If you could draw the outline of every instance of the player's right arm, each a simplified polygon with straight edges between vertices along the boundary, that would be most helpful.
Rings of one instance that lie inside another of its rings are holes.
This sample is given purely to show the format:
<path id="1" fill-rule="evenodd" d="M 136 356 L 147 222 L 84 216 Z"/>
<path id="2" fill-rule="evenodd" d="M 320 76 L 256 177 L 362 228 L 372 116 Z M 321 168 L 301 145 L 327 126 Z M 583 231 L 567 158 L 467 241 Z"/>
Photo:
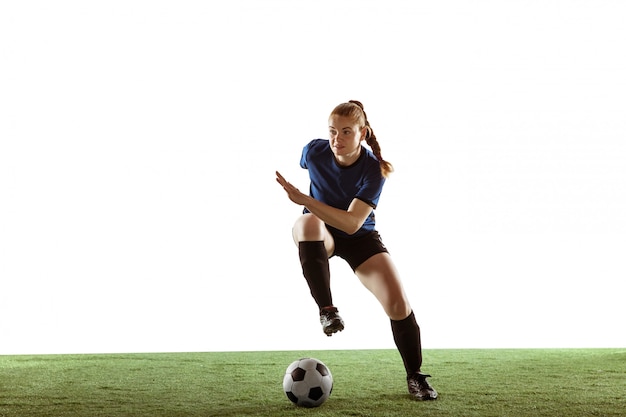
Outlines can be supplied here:
<path id="1" fill-rule="evenodd" d="M 354 234 L 360 229 L 365 221 L 372 211 L 372 207 L 363 201 L 355 198 L 350 204 L 347 210 L 340 209 L 330 206 L 303 193 L 290 183 L 277 171 L 276 174 L 276 180 L 283 188 L 286 192 L 290 200 L 296 204 L 304 206 L 313 214 L 325 223 L 348 234 Z"/>

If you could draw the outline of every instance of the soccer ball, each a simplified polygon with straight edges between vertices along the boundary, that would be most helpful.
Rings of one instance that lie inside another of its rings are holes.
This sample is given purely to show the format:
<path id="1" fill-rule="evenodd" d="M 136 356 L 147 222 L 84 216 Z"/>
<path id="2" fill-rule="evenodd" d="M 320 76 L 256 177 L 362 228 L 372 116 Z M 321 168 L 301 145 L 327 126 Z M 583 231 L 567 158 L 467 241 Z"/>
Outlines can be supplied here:
<path id="1" fill-rule="evenodd" d="M 329 397 L 332 391 L 333 385 L 333 378 L 329 369 L 325 364 L 318 360 L 313 358 L 303 358 L 292 362 L 287 368 L 283 380 L 283 389 L 290 401 L 299 406 L 308 407 L 317 407 L 324 403 Z"/>

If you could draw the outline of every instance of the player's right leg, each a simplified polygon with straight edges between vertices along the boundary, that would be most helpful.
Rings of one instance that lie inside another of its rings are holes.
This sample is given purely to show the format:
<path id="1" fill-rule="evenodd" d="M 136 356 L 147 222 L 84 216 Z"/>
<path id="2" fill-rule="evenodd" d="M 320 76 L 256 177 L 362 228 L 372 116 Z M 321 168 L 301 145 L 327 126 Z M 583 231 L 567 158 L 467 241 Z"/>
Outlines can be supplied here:
<path id="1" fill-rule="evenodd" d="M 295 242 L 298 247 L 303 274 L 307 282 L 312 295 L 319 309 L 321 323 L 325 334 L 329 337 L 336 332 L 343 330 L 344 326 L 343 322 L 332 302 L 332 296 L 330 288 L 330 273 L 328 260 L 334 250 L 334 239 L 322 221 L 311 213 L 306 213 L 299 218 L 294 225 L 292 233 Z"/>
<path id="2" fill-rule="evenodd" d="M 317 217 L 311 213 L 305 213 L 297 219 L 293 227 L 292 232 L 293 238 L 296 245 L 302 241 L 322 241 L 326 250 L 327 258 L 331 256 L 334 251 L 335 245 L 332 235 L 328 230 L 323 222 Z"/>

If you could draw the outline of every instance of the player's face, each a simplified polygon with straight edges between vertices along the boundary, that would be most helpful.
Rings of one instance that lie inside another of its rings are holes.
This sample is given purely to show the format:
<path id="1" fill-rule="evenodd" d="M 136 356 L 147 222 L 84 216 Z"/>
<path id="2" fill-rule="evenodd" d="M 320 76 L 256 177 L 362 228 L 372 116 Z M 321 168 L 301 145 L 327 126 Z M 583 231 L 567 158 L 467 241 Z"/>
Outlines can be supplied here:
<path id="1" fill-rule="evenodd" d="M 365 137 L 366 129 L 358 126 L 350 117 L 331 115 L 329 119 L 329 127 L 330 143 L 332 151 L 339 163 L 343 165 L 348 165 L 356 161 L 360 155 L 361 146 L 361 142 Z"/>

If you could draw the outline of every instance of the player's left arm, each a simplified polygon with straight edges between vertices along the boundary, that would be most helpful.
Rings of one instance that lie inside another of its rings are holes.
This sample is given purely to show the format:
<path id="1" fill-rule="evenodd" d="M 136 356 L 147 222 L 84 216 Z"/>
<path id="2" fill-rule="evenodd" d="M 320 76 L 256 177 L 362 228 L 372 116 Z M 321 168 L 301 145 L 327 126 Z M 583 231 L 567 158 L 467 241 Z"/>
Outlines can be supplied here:
<path id="1" fill-rule="evenodd" d="M 354 234 L 359 230 L 373 209 L 368 203 L 356 198 L 352 200 L 347 210 L 340 209 L 330 206 L 311 197 L 301 192 L 284 178 L 279 172 L 276 172 L 276 179 L 286 192 L 290 200 L 295 203 L 304 206 L 312 213 L 325 223 L 348 234 Z"/>

